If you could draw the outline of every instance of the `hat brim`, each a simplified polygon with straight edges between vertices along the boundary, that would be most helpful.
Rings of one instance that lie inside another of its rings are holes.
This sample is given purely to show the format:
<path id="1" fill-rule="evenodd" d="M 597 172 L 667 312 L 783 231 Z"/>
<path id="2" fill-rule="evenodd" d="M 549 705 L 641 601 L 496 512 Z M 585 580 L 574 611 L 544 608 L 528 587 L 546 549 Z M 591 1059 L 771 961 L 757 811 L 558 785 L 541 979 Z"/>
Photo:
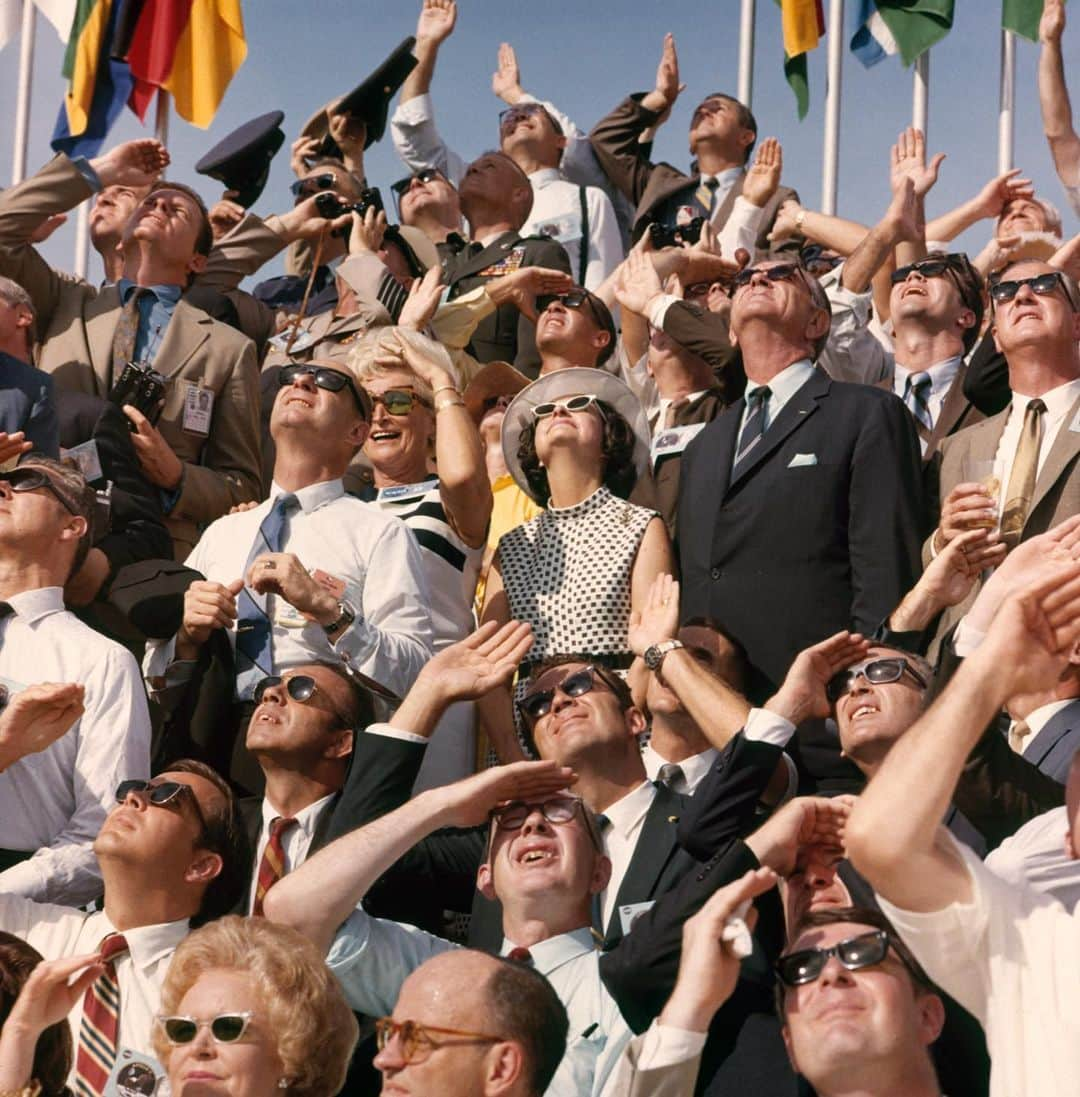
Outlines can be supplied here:
<path id="1" fill-rule="evenodd" d="M 649 469 L 650 433 L 646 414 L 639 400 L 629 387 L 616 377 L 598 368 L 573 367 L 553 372 L 538 379 L 519 392 L 507 409 L 502 428 L 502 445 L 504 460 L 508 470 L 519 487 L 536 502 L 540 502 L 526 479 L 518 455 L 520 437 L 527 424 L 533 420 L 533 410 L 537 405 L 572 395 L 592 395 L 609 405 L 628 423 L 634 435 L 633 463 L 639 478 Z"/>
<path id="2" fill-rule="evenodd" d="M 505 361 L 497 360 L 486 363 L 470 380 L 462 394 L 467 411 L 478 426 L 484 415 L 484 403 L 492 396 L 515 396 L 531 383 L 529 378 Z"/>

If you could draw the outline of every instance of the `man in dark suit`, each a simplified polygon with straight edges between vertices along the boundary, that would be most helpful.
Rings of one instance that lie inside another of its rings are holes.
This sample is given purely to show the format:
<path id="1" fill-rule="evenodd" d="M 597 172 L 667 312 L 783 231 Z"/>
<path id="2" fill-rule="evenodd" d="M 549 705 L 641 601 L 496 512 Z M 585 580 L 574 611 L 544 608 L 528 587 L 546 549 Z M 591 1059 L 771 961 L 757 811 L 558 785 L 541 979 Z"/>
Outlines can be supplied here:
<path id="1" fill-rule="evenodd" d="M 593 128 L 590 139 L 598 159 L 613 184 L 636 206 L 633 235 L 636 240 L 652 221 L 671 226 L 696 215 L 707 218 L 718 230 L 728 221 L 741 197 L 746 165 L 757 137 L 757 123 L 748 108 L 732 97 L 721 93 L 708 96 L 694 111 L 689 135 L 690 151 L 695 158 L 695 170 L 689 176 L 667 163 L 653 164 L 647 157 L 650 146 L 640 144 L 640 135 L 666 118 L 682 89 L 674 41 L 670 33 L 665 39 L 654 91 L 631 95 Z M 768 236 L 781 203 L 797 196 L 790 188 L 779 187 L 763 208 L 757 227 L 757 251 L 769 251 Z"/>
<path id="2" fill-rule="evenodd" d="M 9 435 L 21 432 L 34 450 L 58 457 L 58 427 L 53 400 L 51 377 L 31 367 L 35 314 L 31 297 L 20 285 L 8 278 L 0 276 L 0 431 Z"/>

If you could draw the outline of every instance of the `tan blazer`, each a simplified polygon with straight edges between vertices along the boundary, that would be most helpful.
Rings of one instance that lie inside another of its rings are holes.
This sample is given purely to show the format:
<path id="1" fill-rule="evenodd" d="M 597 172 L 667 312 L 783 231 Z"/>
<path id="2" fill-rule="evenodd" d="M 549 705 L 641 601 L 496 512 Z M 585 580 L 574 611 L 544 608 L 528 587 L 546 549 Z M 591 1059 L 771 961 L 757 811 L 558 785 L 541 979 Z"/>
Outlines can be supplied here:
<path id="1" fill-rule="evenodd" d="M 645 1038 L 643 1034 L 637 1036 L 627 1045 L 615 1067 L 614 1076 L 605 1088 L 624 1097 L 692 1097 L 700 1064 L 700 1054 L 665 1067 L 642 1070 L 637 1065 Z"/>
<path id="2" fill-rule="evenodd" d="M 168 389 L 158 429 L 185 465 L 181 495 L 167 519 L 177 556 L 183 559 L 197 541 L 201 529 L 239 503 L 261 498 L 258 410 L 259 390 L 254 349 L 249 339 L 182 300 L 177 305 L 153 365 L 167 379 Z M 120 313 L 119 292 L 114 285 L 100 289 L 51 269 L 28 240 L 29 234 L 48 214 L 69 210 L 90 196 L 90 187 L 67 157 L 59 154 L 34 177 L 0 195 L 0 272 L 20 283 L 30 293 L 37 311 L 39 346 L 36 365 L 53 375 L 58 388 L 106 397 L 115 379 L 111 377 L 112 344 Z M 185 397 L 194 385 L 210 390 L 214 397 L 210 432 L 206 435 L 183 429 Z"/>

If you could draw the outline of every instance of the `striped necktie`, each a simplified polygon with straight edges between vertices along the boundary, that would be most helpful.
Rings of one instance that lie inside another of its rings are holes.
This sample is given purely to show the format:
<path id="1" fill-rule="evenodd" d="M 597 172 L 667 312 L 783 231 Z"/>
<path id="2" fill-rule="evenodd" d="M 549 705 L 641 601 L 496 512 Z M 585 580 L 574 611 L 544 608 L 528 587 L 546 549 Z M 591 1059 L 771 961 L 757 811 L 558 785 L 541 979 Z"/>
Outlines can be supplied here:
<path id="1" fill-rule="evenodd" d="M 1001 537 L 1010 550 L 1020 542 L 1034 494 L 1042 435 L 1042 416 L 1046 409 L 1045 403 L 1039 398 L 1030 400 L 1026 407 L 1019 441 L 1011 472 L 1000 524 Z"/>
<path id="2" fill-rule="evenodd" d="M 695 199 L 703 209 L 706 220 L 711 220 L 717 191 L 719 186 L 719 180 L 715 177 L 709 177 L 702 180 L 695 192 Z"/>
<path id="3" fill-rule="evenodd" d="M 765 431 L 765 415 L 766 405 L 772 391 L 767 386 L 761 386 L 746 393 L 747 415 L 740 434 L 732 469 L 733 474 L 737 471 L 740 464 L 751 452 L 759 442 Z"/>
<path id="4" fill-rule="evenodd" d="M 126 940 L 121 934 L 115 933 L 105 937 L 99 949 L 105 970 L 84 994 L 82 1019 L 80 1024 L 76 1067 L 75 1090 L 78 1097 L 100 1097 L 116 1060 L 119 1027 L 120 995 L 113 957 L 129 950 Z"/>
<path id="5" fill-rule="evenodd" d="M 932 387 L 932 380 L 927 372 L 909 373 L 906 380 L 903 401 L 918 424 L 925 428 L 927 432 L 931 431 L 933 426 L 929 405 L 929 398 Z"/>
<path id="6" fill-rule="evenodd" d="M 285 857 L 283 843 L 283 834 L 298 824 L 298 820 L 290 817 L 274 817 L 271 822 L 268 842 L 263 853 L 258 870 L 255 896 L 252 913 L 255 916 L 262 916 L 265 896 L 272 886 L 282 879 L 285 874 Z"/>
<path id="7" fill-rule="evenodd" d="M 110 388 L 123 371 L 126 364 L 133 361 L 140 321 L 139 303 L 148 295 L 153 292 L 148 289 L 135 287 L 121 309 L 118 323 L 114 334 L 110 367 Z"/>
<path id="8" fill-rule="evenodd" d="M 249 700 L 257 683 L 263 678 L 273 674 L 272 626 L 267 607 L 267 595 L 259 594 L 245 586 L 237 597 L 236 659 L 237 667 L 237 690 L 240 700 Z M 249 554 L 246 567 L 260 554 L 281 552 L 285 543 L 289 514 L 299 506 L 295 494 L 285 493 L 278 497 L 260 526 L 254 546 Z"/>

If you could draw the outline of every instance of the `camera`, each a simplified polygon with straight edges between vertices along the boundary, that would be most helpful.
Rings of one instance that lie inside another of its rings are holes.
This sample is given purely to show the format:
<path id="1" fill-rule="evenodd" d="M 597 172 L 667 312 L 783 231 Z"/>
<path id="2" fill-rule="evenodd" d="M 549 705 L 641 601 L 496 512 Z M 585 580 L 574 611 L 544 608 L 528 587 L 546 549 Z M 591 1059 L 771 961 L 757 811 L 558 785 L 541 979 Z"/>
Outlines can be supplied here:
<path id="1" fill-rule="evenodd" d="M 359 199 L 356 203 L 350 204 L 342 201 L 335 193 L 328 191 L 320 192 L 315 196 L 316 206 L 320 216 L 327 219 L 335 219 L 349 212 L 357 212 L 362 218 L 370 207 L 380 211 L 384 209 L 380 191 L 376 188 L 364 188 L 360 193 Z"/>
<path id="2" fill-rule="evenodd" d="M 706 218 L 699 216 L 694 218 L 686 224 L 672 226 L 655 223 L 649 224 L 650 239 L 653 247 L 657 249 L 667 247 L 697 244 Z"/>
<path id="3" fill-rule="evenodd" d="M 127 362 L 108 399 L 117 406 L 131 405 L 141 412 L 154 425 L 159 419 L 163 406 L 167 383 L 165 377 L 146 365 Z M 134 433 L 137 429 L 134 423 L 130 423 L 130 428 Z"/>

